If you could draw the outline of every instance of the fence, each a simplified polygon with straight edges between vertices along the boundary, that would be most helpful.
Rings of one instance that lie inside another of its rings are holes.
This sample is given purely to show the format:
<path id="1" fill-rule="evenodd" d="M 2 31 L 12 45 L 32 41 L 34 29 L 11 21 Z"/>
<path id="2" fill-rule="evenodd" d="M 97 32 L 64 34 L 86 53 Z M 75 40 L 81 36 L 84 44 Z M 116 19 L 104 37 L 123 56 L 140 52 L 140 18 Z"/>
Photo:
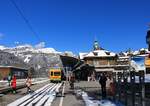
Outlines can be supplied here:
<path id="1" fill-rule="evenodd" d="M 113 79 L 115 88 L 113 97 L 114 101 L 118 101 L 122 102 L 126 106 L 146 106 L 145 103 L 145 87 L 146 85 L 149 89 L 149 83 L 145 83 L 145 75 L 144 71 L 134 72 L 136 71 L 132 71 L 130 72 L 126 72 L 120 73 L 122 72 L 115 73 L 114 71 L 113 75 Z"/>

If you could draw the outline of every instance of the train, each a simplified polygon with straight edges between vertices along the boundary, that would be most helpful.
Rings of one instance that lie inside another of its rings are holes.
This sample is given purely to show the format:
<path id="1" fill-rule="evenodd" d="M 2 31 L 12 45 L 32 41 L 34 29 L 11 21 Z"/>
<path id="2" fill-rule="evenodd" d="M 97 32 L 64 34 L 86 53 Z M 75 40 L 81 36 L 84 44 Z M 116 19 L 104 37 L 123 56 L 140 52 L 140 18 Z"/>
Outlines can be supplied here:
<path id="1" fill-rule="evenodd" d="M 49 76 L 50 82 L 61 82 L 62 80 L 62 69 L 59 67 L 51 67 L 49 70 Z"/>

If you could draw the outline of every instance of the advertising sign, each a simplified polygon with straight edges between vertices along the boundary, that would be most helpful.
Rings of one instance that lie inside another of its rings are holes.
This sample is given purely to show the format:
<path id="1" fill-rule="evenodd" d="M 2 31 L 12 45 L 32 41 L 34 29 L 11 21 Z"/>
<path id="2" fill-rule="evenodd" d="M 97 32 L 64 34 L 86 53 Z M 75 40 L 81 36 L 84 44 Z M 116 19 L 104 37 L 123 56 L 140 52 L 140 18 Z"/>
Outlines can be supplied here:
<path id="1" fill-rule="evenodd" d="M 138 72 L 140 70 L 144 70 L 145 72 L 145 56 L 135 56 L 131 58 L 131 66 Z"/>

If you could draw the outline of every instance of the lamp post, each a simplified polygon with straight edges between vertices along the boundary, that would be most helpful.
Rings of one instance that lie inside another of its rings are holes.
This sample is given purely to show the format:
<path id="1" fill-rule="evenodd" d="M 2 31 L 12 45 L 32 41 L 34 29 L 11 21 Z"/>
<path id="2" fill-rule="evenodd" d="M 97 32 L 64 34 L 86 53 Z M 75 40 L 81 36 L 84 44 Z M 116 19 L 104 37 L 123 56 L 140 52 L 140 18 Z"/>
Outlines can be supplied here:
<path id="1" fill-rule="evenodd" d="M 127 89 L 128 78 L 128 74 L 125 70 L 123 74 L 124 84 L 124 91 L 123 89 L 124 93 L 124 97 L 125 101 L 124 100 L 125 106 L 127 106 L 127 101 L 128 103 L 127 98 L 128 100 L 127 95 L 127 91 L 128 87 Z"/>
<path id="2" fill-rule="evenodd" d="M 147 32 L 146 38 L 146 42 L 148 45 L 148 51 L 150 51 L 150 28 Z"/>
<path id="3" fill-rule="evenodd" d="M 135 72 L 132 68 L 131 65 L 132 55 L 133 55 L 131 51 L 131 49 L 129 49 L 128 54 L 129 52 L 128 56 L 129 54 L 129 70 L 130 78 L 131 90 L 132 94 L 131 92 L 132 100 L 132 106 L 135 106 Z M 127 101 L 125 101 L 126 103 L 124 104 L 127 104 Z"/>
<path id="4" fill-rule="evenodd" d="M 132 54 L 131 48 L 130 47 L 128 51 L 129 61 L 129 74 L 131 71 L 131 66 Z"/>

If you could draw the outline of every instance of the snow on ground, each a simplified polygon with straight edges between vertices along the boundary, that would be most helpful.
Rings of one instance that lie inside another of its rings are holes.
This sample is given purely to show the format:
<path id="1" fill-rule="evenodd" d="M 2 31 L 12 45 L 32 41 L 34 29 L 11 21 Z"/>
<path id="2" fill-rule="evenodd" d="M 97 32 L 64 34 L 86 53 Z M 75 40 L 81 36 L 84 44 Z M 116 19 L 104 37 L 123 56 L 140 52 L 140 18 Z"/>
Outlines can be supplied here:
<path id="1" fill-rule="evenodd" d="M 109 100 L 95 100 L 91 97 L 89 97 L 87 93 L 81 90 L 77 90 L 76 93 L 77 95 L 81 95 L 86 105 L 87 106 L 125 106 L 119 103 L 115 103 Z"/>

